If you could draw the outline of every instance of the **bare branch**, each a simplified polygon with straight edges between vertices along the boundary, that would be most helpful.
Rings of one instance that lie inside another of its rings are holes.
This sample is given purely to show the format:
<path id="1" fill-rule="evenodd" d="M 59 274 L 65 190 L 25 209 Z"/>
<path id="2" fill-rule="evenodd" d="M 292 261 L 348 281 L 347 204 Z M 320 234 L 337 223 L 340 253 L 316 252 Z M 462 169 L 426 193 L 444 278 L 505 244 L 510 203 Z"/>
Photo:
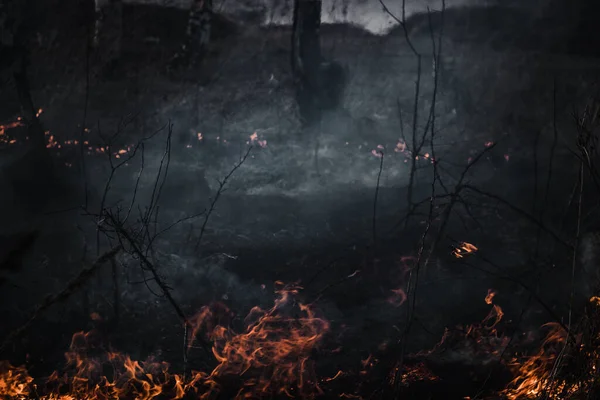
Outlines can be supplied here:
<path id="1" fill-rule="evenodd" d="M 246 160 L 252 150 L 252 146 L 249 146 L 246 152 L 238 162 L 234 166 L 230 171 L 219 184 L 216 194 L 212 200 L 208 210 L 205 214 L 205 216 L 195 248 L 196 251 L 199 247 L 202 239 L 207 225 L 210 218 L 220 197 L 224 190 L 226 185 L 235 172 L 241 167 Z"/>

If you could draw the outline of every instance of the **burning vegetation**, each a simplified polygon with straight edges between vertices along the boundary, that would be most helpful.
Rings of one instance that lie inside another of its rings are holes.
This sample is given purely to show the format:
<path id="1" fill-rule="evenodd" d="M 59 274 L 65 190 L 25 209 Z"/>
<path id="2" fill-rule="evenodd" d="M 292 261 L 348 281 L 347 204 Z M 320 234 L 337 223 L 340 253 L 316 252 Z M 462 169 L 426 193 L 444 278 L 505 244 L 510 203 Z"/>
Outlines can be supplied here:
<path id="1" fill-rule="evenodd" d="M 531 109 L 526 116 L 512 115 L 512 103 L 523 96 L 511 93 L 502 101 L 475 98 L 461 86 L 458 71 L 444 71 L 443 32 L 444 10 L 427 14 L 430 33 L 413 41 L 400 16 L 390 16 L 403 28 L 402 47 L 394 57 L 415 60 L 416 80 L 398 73 L 398 64 L 388 63 L 398 80 L 365 78 L 357 67 L 350 73 L 336 59 L 338 45 L 321 49 L 320 1 L 295 1 L 291 42 L 280 26 L 272 31 L 254 28 L 244 37 L 242 25 L 222 37 L 212 27 L 212 2 L 202 2 L 202 16 L 192 13 L 185 44 L 177 43 L 180 68 L 169 61 L 159 67 L 149 60 L 171 53 L 151 29 L 122 56 L 121 39 L 138 40 L 139 32 L 119 33 L 116 59 L 86 71 L 68 87 L 86 87 L 82 123 L 69 135 L 41 124 L 50 112 L 31 104 L 44 93 L 31 94 L 26 68 L 14 75 L 22 115 L 0 124 L 0 150 L 28 153 L 0 174 L 0 181 L 17 199 L 58 195 L 29 190 L 63 173 L 78 192 L 73 220 L 84 251 L 64 250 L 57 262 L 35 259 L 40 277 L 65 259 L 80 272 L 63 287 L 67 271 L 56 279 L 62 287 L 31 306 L 29 318 L 2 317 L 18 326 L 0 340 L 0 400 L 193 399 L 402 399 L 525 400 L 600 399 L 600 296 L 577 293 L 577 279 L 592 281 L 579 264 L 579 244 L 598 205 L 597 136 L 600 125 L 600 100 L 592 96 L 582 112 L 574 115 L 576 138 L 567 147 L 557 139 L 574 129 L 562 128 L 555 114 L 550 134 L 529 122 L 545 113 Z M 119 106 L 135 104 L 156 124 L 173 104 L 185 111 L 183 134 L 173 140 L 170 122 L 163 148 L 156 144 L 162 136 L 134 117 L 120 120 L 113 136 L 92 125 L 92 109 L 109 97 Z M 58 313 L 78 327 L 67 331 L 71 338 L 61 366 L 47 366 L 25 338 L 53 337 L 51 332 L 32 328 L 49 308 L 77 297 L 82 301 Z M 1 250 L 0 283 L 10 299 L 28 298 L 23 282 L 10 280 L 21 271 L 30 280 L 23 254 L 35 247 L 32 239 L 24 246 Z M 112 78 L 123 96 L 95 97 L 88 89 L 135 60 L 134 73 Z M 26 211 L 53 228 L 44 232 L 56 237 L 62 218 L 32 202 Z M 534 208 L 505 199 L 493 190 L 523 192 L 533 187 Z M 254 169 L 239 179 L 242 184 L 223 196 L 232 177 L 254 150 Z M 568 184 L 557 183 L 552 172 L 556 154 L 569 159 Z M 549 141 L 550 154 L 510 152 L 526 143 Z M 208 185 L 204 169 L 212 179 L 235 154 L 236 162 L 225 176 Z M 399 40 L 394 35 L 384 40 L 360 34 L 367 48 Z M 570 281 L 569 295 L 554 301 L 540 287 L 563 290 Z M 202 46 L 190 46 L 195 25 L 202 26 Z M 92 53 L 68 59 L 95 60 L 94 43 L 77 47 Z M 287 59 L 292 55 L 287 72 L 277 63 L 263 64 L 262 58 Z M 232 75 L 244 73 L 267 83 L 237 82 Z M 502 71 L 496 61 L 472 67 L 480 71 Z M 598 270 L 597 248 L 591 245 L 589 271 Z M 138 334 L 140 320 L 151 328 L 150 341 Z M 535 182 L 519 183 L 533 162 Z M 557 271 L 562 272 L 556 288 L 543 279 Z M 169 186 L 166 178 L 185 174 L 191 178 Z M 512 129 L 520 136 L 497 152 Z M 492 179 L 505 169 L 509 178 L 504 186 Z M 125 13 L 138 24 L 144 17 L 132 8 Z M 295 273 L 274 268 L 272 264 L 294 265 Z M 282 42 L 272 51 L 262 36 Z M 457 393 L 448 391 L 461 383 L 471 385 Z M 282 139 L 289 130 L 303 140 Z M 480 165 L 487 175 L 480 179 L 473 170 Z M 251 47 L 261 48 L 261 57 L 248 54 Z M 495 120 L 492 110 L 510 110 Z M 488 77 L 490 93 L 501 92 Z M 179 165 L 169 164 L 176 155 L 184 155 Z M 39 104 L 61 104 L 57 96 Z M 377 60 L 372 53 L 352 59 Z M 399 218 L 399 197 L 407 212 Z M 350 32 L 335 26 L 332 35 Z M 39 47 L 47 38 L 37 31 Z M 469 119 L 480 111 L 484 121 Z M 96 262 L 88 260 L 95 244 Z M 540 130 L 534 141 L 525 135 Z M 485 277 L 474 285 L 476 272 Z M 297 201 L 304 195 L 315 203 Z M 355 85 L 367 81 L 367 91 Z M 176 87 L 165 95 L 160 88 Z M 274 294 L 265 289 L 274 281 Z"/>
<path id="2" fill-rule="evenodd" d="M 327 397 L 329 385 L 350 375 L 362 380 L 370 376 L 380 362 L 373 354 L 361 362 L 362 368 L 357 374 L 340 370 L 331 377 L 319 377 L 314 363 L 319 354 L 332 354 L 338 351 L 323 347 L 324 340 L 330 332 L 330 323 L 318 315 L 315 305 L 297 302 L 301 287 L 276 282 L 276 298 L 273 306 L 267 311 L 255 306 L 243 320 L 243 329 L 238 332 L 230 326 L 234 313 L 222 304 L 206 306 L 190 319 L 190 325 L 186 332 L 185 360 L 194 352 L 201 352 L 204 341 L 210 342 L 213 368 L 210 372 L 193 370 L 177 374 L 169 364 L 154 357 L 141 361 L 114 350 L 97 331 L 78 332 L 73 335 L 69 349 L 64 355 L 66 362 L 64 367 L 41 379 L 32 377 L 24 366 L 12 366 L 7 360 L 0 363 L 0 397 L 8 399 L 37 399 L 58 400 L 81 399 L 142 399 L 233 398 L 237 399 L 282 398 L 313 399 Z M 533 355 L 511 354 L 509 337 L 500 333 L 498 329 L 504 315 L 501 307 L 492 303 L 497 291 L 489 289 L 484 302 L 493 307 L 481 323 L 447 329 L 439 343 L 429 350 L 409 355 L 397 382 L 392 373 L 387 385 L 406 387 L 425 383 L 434 384 L 442 379 L 434 371 L 442 358 L 483 365 L 492 361 L 504 364 L 514 376 L 502 391 L 481 398 L 532 399 L 567 399 L 584 398 L 597 390 L 597 369 L 599 365 L 600 336 L 592 321 L 600 315 L 597 304 L 590 300 L 589 318 L 584 319 L 585 328 L 571 340 L 560 323 L 549 323 L 541 327 L 549 332 Z M 360 393 L 342 393 L 340 398 L 364 399 Z M 385 352 L 387 346 L 380 346 L 380 351 Z M 102 319 L 97 314 L 92 319 Z"/>
<path id="3" fill-rule="evenodd" d="M 64 370 L 54 372 L 47 378 L 38 381 L 33 379 L 24 367 L 13 367 L 7 362 L 0 363 L 0 397 L 14 399 L 108 399 L 127 398 L 144 399 L 164 398 L 173 399 L 192 398 L 211 399 L 220 396 L 239 399 L 250 398 L 271 398 L 283 395 L 290 398 L 314 398 L 323 392 L 315 372 L 312 358 L 329 328 L 328 322 L 317 316 L 313 306 L 295 302 L 301 287 L 278 282 L 277 297 L 272 308 L 265 310 L 254 307 L 245 319 L 243 331 L 239 333 L 217 321 L 227 320 L 231 313 L 225 306 L 217 304 L 204 308 L 192 318 L 188 332 L 186 354 L 194 350 L 196 337 L 205 337 L 211 342 L 214 367 L 211 372 L 192 371 L 181 375 L 171 371 L 169 364 L 155 359 L 140 361 L 111 349 L 103 343 L 101 335 L 94 331 L 73 334 L 69 350 L 65 353 L 66 363 Z"/>

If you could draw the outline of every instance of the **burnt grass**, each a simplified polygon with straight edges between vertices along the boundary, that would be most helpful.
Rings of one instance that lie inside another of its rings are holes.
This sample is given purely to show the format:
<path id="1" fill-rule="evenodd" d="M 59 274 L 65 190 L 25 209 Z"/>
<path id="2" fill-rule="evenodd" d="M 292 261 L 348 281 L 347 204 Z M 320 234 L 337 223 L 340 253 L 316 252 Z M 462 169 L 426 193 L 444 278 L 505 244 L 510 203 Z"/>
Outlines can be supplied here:
<path id="1" fill-rule="evenodd" d="M 80 138 L 86 96 L 86 138 L 94 148 L 101 145 L 104 136 L 123 124 L 114 146 L 121 149 L 169 123 L 173 123 L 171 162 L 160 227 L 203 209 L 223 176 L 230 170 L 256 130 L 267 147 L 256 146 L 221 195 L 197 249 L 202 218 L 181 222 L 156 242 L 156 261 L 175 298 L 189 316 L 211 302 L 223 302 L 235 315 L 232 323 L 240 332 L 245 316 L 255 304 L 267 309 L 273 305 L 275 281 L 302 285 L 297 301 L 314 304 L 318 314 L 332 325 L 312 357 L 319 377 L 334 376 L 339 369 L 347 374 L 323 385 L 324 397 L 338 398 L 344 392 L 369 398 L 394 398 L 388 379 L 404 348 L 399 340 L 407 319 L 407 304 L 398 307 L 388 302 L 391 291 L 406 284 L 401 257 L 416 256 L 429 216 L 432 168 L 429 162 L 419 162 L 411 194 L 414 201 L 424 201 L 405 224 L 410 166 L 395 150 L 402 122 L 409 131 L 416 69 L 400 31 L 380 38 L 348 26 L 326 26 L 322 29 L 324 53 L 348 66 L 351 74 L 342 106 L 326 116 L 321 136 L 301 134 L 288 70 L 290 29 L 246 26 L 223 17 L 217 24 L 215 42 L 202 65 L 173 69 L 168 65 L 183 40 L 186 13 L 180 10 L 127 5 L 122 57 L 114 59 L 108 54 L 86 53 L 86 16 L 88 11 L 74 5 L 62 13 L 34 11 L 30 74 L 34 102 L 42 108 L 41 123 L 61 142 Z M 428 357 L 413 355 L 433 348 L 447 329 L 480 323 L 491 309 L 483 300 L 491 287 L 499 293 L 493 301 L 504 309 L 504 318 L 495 329 L 518 346 L 525 332 L 536 331 L 542 323 L 567 316 L 576 209 L 569 202 L 579 167 L 571 152 L 576 136 L 569 110 L 583 105 L 592 89 L 598 62 L 588 54 L 566 55 L 560 38 L 539 38 L 549 22 L 537 19 L 536 36 L 518 40 L 505 22 L 516 18 L 512 11 L 464 10 L 449 11 L 443 52 L 450 71 L 439 86 L 438 155 L 443 182 L 452 193 L 469 157 L 476 157 L 489 142 L 497 142 L 467 174 L 465 182 L 478 190 L 463 189 L 442 234 L 435 238 L 450 200 L 438 182 L 435 192 L 440 196 L 424 249 L 437 244 L 420 273 L 415 316 L 405 353 L 406 366 L 423 361 L 439 380 L 412 383 L 399 389 L 402 398 L 457 399 L 478 394 L 493 399 L 512 377 L 501 361 L 511 355 L 510 348 L 496 356 L 470 339 L 451 341 Z M 45 296 L 57 292 L 97 255 L 94 217 L 81 211 L 83 200 L 78 147 L 49 148 L 54 160 L 50 176 L 41 178 L 35 170 L 19 167 L 27 146 L 2 144 L 3 191 L 11 195 L 1 202 L 0 226 L 4 235 L 36 229 L 41 235 L 19 271 L 11 273 L 2 288 L 1 338 L 22 325 Z M 16 365 L 25 364 L 33 377 L 45 377 L 62 365 L 73 332 L 99 330 L 104 344 L 141 360 L 151 356 L 170 363 L 173 372 L 182 372 L 183 329 L 171 306 L 142 283 L 139 268 L 124 256 L 115 275 L 108 264 L 65 300 L 38 317 L 0 356 Z M 94 150 L 86 159 L 90 209 L 98 209 L 109 171 L 105 157 Z M 140 159 L 120 170 L 111 187 L 108 205 L 131 197 Z M 168 129 L 164 129 L 146 148 L 148 176 L 139 191 L 139 206 L 151 188 Z M 0 121 L 13 121 L 20 112 L 9 69 L 3 72 Z M 216 363 L 194 347 L 187 368 L 210 371 Z M 415 41 L 426 54 L 430 41 L 422 17 L 414 17 Z M 379 159 L 370 153 L 380 144 L 386 147 L 377 201 L 376 229 L 373 214 Z M 462 242 L 474 243 L 480 250 L 459 260 L 451 252 Z M 241 383 L 237 377 L 225 383 L 221 398 L 230 398 Z M 586 301 L 580 283 L 590 278 L 578 274 L 576 305 Z M 586 210 L 594 210 L 597 202 L 593 193 L 583 193 Z M 361 362 L 371 355 L 379 361 L 365 374 Z M 582 229 L 593 230 L 597 222 L 591 212 Z M 434 92 L 431 80 L 422 89 L 423 100 Z M 457 21 L 472 18 L 471 35 Z M 115 281 L 118 285 L 119 316 L 115 317 Z M 398 103 L 407 121 L 397 120 Z M 493 40 L 481 43 L 487 28 Z M 494 24 L 475 23 L 493 17 Z M 421 104 L 425 120 L 429 103 Z M 432 75 L 428 62 L 422 74 Z M 18 128 L 6 132 L 18 137 Z"/>

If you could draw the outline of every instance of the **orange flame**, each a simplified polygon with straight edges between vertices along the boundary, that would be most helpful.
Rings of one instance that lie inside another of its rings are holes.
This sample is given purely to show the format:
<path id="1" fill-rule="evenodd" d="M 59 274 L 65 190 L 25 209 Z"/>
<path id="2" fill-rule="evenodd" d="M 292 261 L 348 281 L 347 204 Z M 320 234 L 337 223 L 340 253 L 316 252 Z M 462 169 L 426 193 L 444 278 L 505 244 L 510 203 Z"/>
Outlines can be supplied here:
<path id="1" fill-rule="evenodd" d="M 301 288 L 297 286 L 286 286 L 278 282 L 277 298 L 273 307 L 267 311 L 254 307 L 246 319 L 246 329 L 241 333 L 237 333 L 226 327 L 213 323 L 219 311 L 229 312 L 224 306 L 205 307 L 193 319 L 192 339 L 204 331 L 213 344 L 212 352 L 218 364 L 211 373 L 195 372 L 186 378 L 181 375 L 170 373 L 168 364 L 151 359 L 141 362 L 119 353 L 103 350 L 99 336 L 94 332 L 80 332 L 73 335 L 69 350 L 65 355 L 67 365 L 63 373 L 55 372 L 45 381 L 44 389 L 39 390 L 25 368 L 12 366 L 5 362 L 0 364 L 0 398 L 13 398 L 24 399 L 32 397 L 53 400 L 105 399 L 130 398 L 149 400 L 158 397 L 173 399 L 180 399 L 189 394 L 202 399 L 213 398 L 226 389 L 234 376 L 245 376 L 237 395 L 228 398 L 242 399 L 277 396 L 283 394 L 289 397 L 313 398 L 322 392 L 313 370 L 310 358 L 329 328 L 328 322 L 316 316 L 312 306 L 297 303 L 295 298 Z M 332 381 L 343 374 L 339 372 L 335 376 L 322 382 Z M 102 375 L 105 370 L 112 370 L 111 377 Z"/>
<path id="2" fill-rule="evenodd" d="M 459 246 L 454 249 L 452 253 L 456 258 L 462 258 L 467 254 L 473 253 L 479 250 L 478 249 L 475 245 L 467 242 L 461 242 Z"/>
<path id="3" fill-rule="evenodd" d="M 24 398 L 29 394 L 31 385 L 33 381 L 24 367 L 14 367 L 6 361 L 2 361 L 0 364 L 0 398 Z"/>
<path id="4" fill-rule="evenodd" d="M 511 400 L 522 399 L 533 399 L 538 398 L 544 391 L 549 399 L 555 399 L 566 398 L 559 395 L 565 390 L 565 383 L 558 381 L 552 382 L 553 367 L 556 359 L 564 344 L 567 337 L 566 331 L 558 323 L 548 323 L 543 326 L 550 329 L 537 354 L 526 358 L 524 361 L 520 360 L 513 360 L 512 365 L 517 375 L 509 384 L 502 394 Z"/>

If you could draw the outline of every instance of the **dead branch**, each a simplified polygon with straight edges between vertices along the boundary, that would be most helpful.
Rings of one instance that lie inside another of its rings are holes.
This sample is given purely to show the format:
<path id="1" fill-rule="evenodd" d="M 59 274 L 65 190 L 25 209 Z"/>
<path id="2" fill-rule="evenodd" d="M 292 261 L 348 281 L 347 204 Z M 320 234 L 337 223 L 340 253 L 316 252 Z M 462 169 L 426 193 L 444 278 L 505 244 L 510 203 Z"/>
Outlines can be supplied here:
<path id="1" fill-rule="evenodd" d="M 246 152 L 225 177 L 219 182 L 219 186 L 215 195 L 211 202 L 208 210 L 205 214 L 205 218 L 201 227 L 199 236 L 196 243 L 195 249 L 196 251 L 199 247 L 202 239 L 207 225 L 209 220 L 222 193 L 224 192 L 226 184 L 233 175 L 243 164 L 246 160 L 252 150 L 252 146 L 249 146 Z"/>
<path id="2" fill-rule="evenodd" d="M 180 307 L 171 294 L 171 289 L 158 273 L 157 269 L 140 248 L 137 243 L 112 213 L 106 211 L 105 215 L 107 219 L 118 234 L 120 240 L 124 239 L 125 243 L 129 246 L 131 252 L 143 265 L 151 274 L 154 280 L 161 290 L 166 299 L 173 308 L 185 327 L 190 327 L 191 323 L 181 307 Z M 200 341 L 203 348 L 207 355 L 211 355 L 208 344 L 202 338 Z"/>
<path id="3" fill-rule="evenodd" d="M 504 205 L 516 213 L 524 217 L 528 220 L 535 225 L 539 227 L 548 234 L 553 237 L 554 240 L 562 245 L 572 252 L 573 246 L 562 239 L 559 235 L 549 228 L 541 221 L 540 221 L 532 215 L 524 210 L 514 205 L 500 196 L 485 191 L 469 184 L 461 184 L 460 187 L 463 190 L 468 190 L 479 194 L 484 196 L 495 200 Z"/>
<path id="4" fill-rule="evenodd" d="M 372 236 L 373 244 L 375 247 L 377 240 L 376 220 L 377 214 L 377 207 L 378 197 L 380 186 L 380 180 L 383 168 L 384 156 L 383 150 L 378 152 L 380 159 L 380 163 L 378 172 L 376 185 L 373 204 L 372 228 Z"/>

